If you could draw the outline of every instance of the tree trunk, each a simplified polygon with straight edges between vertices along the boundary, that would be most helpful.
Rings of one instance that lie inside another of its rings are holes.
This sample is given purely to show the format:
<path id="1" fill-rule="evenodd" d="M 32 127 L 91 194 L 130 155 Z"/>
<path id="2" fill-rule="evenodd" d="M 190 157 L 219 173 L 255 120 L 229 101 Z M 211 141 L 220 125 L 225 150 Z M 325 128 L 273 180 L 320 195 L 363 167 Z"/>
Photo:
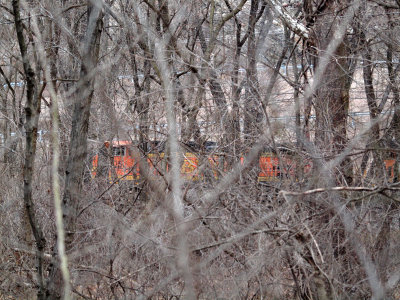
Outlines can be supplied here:
<path id="1" fill-rule="evenodd" d="M 88 20 L 83 49 L 80 77 L 74 96 L 75 100 L 73 114 L 69 155 L 66 164 L 65 188 L 62 201 L 64 226 L 66 234 L 65 245 L 67 252 L 73 246 L 76 228 L 76 221 L 79 204 L 82 194 L 82 184 L 87 153 L 87 138 L 91 104 L 94 88 L 95 70 L 99 55 L 100 38 L 102 30 L 102 16 L 101 8 L 88 1 L 87 5 L 88 9 Z M 49 283 L 48 284 L 50 299 L 57 299 L 61 298 L 63 287 L 61 277 L 59 263 L 50 265 Z M 55 249 L 56 254 L 58 249 Z"/>
<path id="2" fill-rule="evenodd" d="M 341 153 L 345 148 L 347 144 L 347 118 L 349 106 L 349 86 L 348 82 L 349 70 L 348 58 L 350 53 L 346 43 L 346 35 L 339 44 L 327 63 L 323 78 L 316 92 L 315 104 L 316 124 L 315 142 L 322 152 L 327 157 Z M 315 68 L 320 62 L 317 58 L 325 54 L 331 41 L 337 38 L 334 34 L 339 30 L 341 17 L 337 15 L 341 12 L 340 11 L 348 2 L 343 0 L 340 4 L 332 2 L 326 3 L 324 9 L 315 21 L 314 30 L 315 36 L 314 36 L 317 60 Z M 351 183 L 352 177 L 352 169 L 347 159 L 344 159 L 336 175 L 337 179 L 340 183 L 347 182 L 347 184 Z"/>
<path id="3" fill-rule="evenodd" d="M 259 85 L 256 66 L 257 62 L 256 55 L 256 42 L 255 27 L 257 19 L 257 15 L 259 0 L 252 0 L 251 3 L 248 25 L 247 65 L 246 72 L 246 103 L 244 109 L 244 137 L 245 143 L 249 146 L 253 144 L 261 133 L 261 128 L 259 127 L 262 122 L 263 116 L 260 108 L 261 104 L 261 99 L 259 93 Z"/>
<path id="4" fill-rule="evenodd" d="M 18 0 L 13 0 L 12 2 L 15 26 L 17 34 L 18 42 L 22 59 L 27 88 L 26 89 L 26 96 L 25 115 L 26 119 L 24 124 L 26 136 L 25 141 L 25 156 L 23 170 L 23 196 L 25 208 L 24 229 L 26 233 L 25 241 L 29 244 L 31 234 L 29 228 L 29 224 L 35 240 L 37 249 L 37 261 L 38 283 L 39 287 L 38 294 L 38 299 L 44 299 L 45 295 L 45 288 L 43 276 L 43 259 L 46 242 L 41 226 L 38 222 L 32 197 L 32 188 L 34 172 L 34 163 L 36 155 L 37 138 L 38 124 L 40 112 L 41 98 L 41 94 L 38 87 L 39 84 L 37 76 L 29 60 L 27 46 L 23 32 L 23 25 L 20 12 L 20 4 Z"/>

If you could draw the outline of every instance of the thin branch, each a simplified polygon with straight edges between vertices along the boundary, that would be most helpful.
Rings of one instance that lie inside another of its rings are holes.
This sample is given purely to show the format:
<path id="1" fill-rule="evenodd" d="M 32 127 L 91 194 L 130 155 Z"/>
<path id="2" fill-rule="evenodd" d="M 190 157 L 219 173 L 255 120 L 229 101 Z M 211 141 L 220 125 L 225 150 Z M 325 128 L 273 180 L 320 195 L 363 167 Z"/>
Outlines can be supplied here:
<path id="1" fill-rule="evenodd" d="M 281 4 L 280 4 L 275 0 L 268 0 L 274 10 L 285 24 L 287 26 L 294 32 L 298 35 L 304 39 L 308 39 L 309 37 L 309 30 L 304 25 L 300 23 L 289 15 L 283 8 Z"/>
<path id="2" fill-rule="evenodd" d="M 385 187 L 355 187 L 337 186 L 339 187 L 321 188 L 313 189 L 302 192 L 297 192 L 281 190 L 279 193 L 284 197 L 289 196 L 302 196 L 309 195 L 326 192 L 337 191 L 347 191 L 352 192 L 350 191 L 359 192 L 365 191 L 370 192 L 377 192 L 381 193 L 387 190 L 400 190 L 400 187 L 387 186 Z"/>
<path id="3" fill-rule="evenodd" d="M 76 8 L 85 7 L 88 5 L 85 3 L 81 4 L 72 5 L 62 10 L 61 14 L 62 12 L 62 14 L 68 12 L 70 10 Z"/>
<path id="4" fill-rule="evenodd" d="M 1 67 L 0 65 L 0 73 L 3 77 L 6 82 L 6 83 L 8 87 L 11 91 L 14 96 L 15 96 L 15 92 L 10 82 L 4 72 L 2 68 Z"/>

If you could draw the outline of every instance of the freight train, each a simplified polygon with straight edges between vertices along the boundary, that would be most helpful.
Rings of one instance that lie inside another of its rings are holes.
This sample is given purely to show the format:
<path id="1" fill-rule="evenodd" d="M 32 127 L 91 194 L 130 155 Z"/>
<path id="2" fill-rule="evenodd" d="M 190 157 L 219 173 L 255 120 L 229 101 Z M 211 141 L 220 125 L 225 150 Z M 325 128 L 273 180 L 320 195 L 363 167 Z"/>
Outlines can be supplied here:
<path id="1" fill-rule="evenodd" d="M 134 142 L 125 140 L 118 140 L 120 141 L 105 142 L 100 153 L 94 156 L 92 162 L 92 177 L 96 177 L 100 175 L 108 177 L 110 181 L 131 181 L 137 184 L 143 180 L 140 168 L 141 164 L 145 163 L 150 173 L 155 176 L 161 176 L 168 172 L 169 166 L 167 155 L 165 153 L 165 143 L 158 141 L 146 143 L 146 149 L 136 146 L 139 144 Z M 191 181 L 218 180 L 225 173 L 229 170 L 230 163 L 226 154 L 218 152 L 218 148 L 215 142 L 206 141 L 201 147 L 193 143 L 186 144 L 182 144 L 180 156 L 181 165 L 180 170 L 181 176 L 184 181 Z M 292 151 L 280 145 L 277 149 L 265 148 L 259 156 L 254 168 L 257 181 L 261 183 L 279 181 L 288 179 L 296 180 L 296 160 Z M 384 161 L 388 176 L 390 181 L 396 180 L 395 163 L 395 159 L 391 158 Z M 312 166 L 311 160 L 303 160 L 301 169 L 303 174 L 309 173 Z M 137 149 L 141 149 L 141 157 L 140 161 L 136 159 L 132 152 L 134 146 Z M 245 156 L 241 156 L 238 160 L 243 164 Z"/>
<path id="2" fill-rule="evenodd" d="M 149 171 L 156 176 L 164 175 L 168 171 L 169 165 L 164 150 L 165 144 L 158 141 L 147 143 L 146 148 L 142 153 L 140 161 L 135 158 L 132 152 L 133 147 L 136 143 L 126 140 L 105 142 L 103 148 L 100 153 L 95 155 L 92 161 L 92 177 L 96 177 L 101 174 L 107 176 L 113 181 L 117 180 L 132 181 L 136 183 L 140 182 L 142 176 L 140 170 L 140 165 L 146 163 Z M 194 143 L 182 144 L 180 173 L 182 178 L 186 181 L 200 181 L 208 179 L 217 180 L 229 170 L 229 162 L 226 154 L 218 152 L 216 143 L 208 141 L 200 147 Z M 279 180 L 286 178 L 294 177 L 295 173 L 295 163 L 287 149 L 282 151 L 279 156 L 271 149 L 266 149 L 260 155 L 256 164 L 257 182 L 267 182 Z M 244 159 L 243 155 L 238 159 L 243 165 Z M 310 170 L 310 164 L 307 164 L 305 170 Z"/>

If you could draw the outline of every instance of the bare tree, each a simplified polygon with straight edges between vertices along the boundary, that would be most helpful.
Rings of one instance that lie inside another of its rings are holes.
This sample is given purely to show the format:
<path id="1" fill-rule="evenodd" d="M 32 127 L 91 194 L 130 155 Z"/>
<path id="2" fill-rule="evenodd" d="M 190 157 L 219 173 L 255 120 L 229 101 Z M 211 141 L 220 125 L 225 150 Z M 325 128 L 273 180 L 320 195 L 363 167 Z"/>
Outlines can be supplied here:
<path id="1" fill-rule="evenodd" d="M 18 42 L 27 86 L 25 112 L 25 132 L 26 136 L 25 149 L 25 157 L 23 170 L 24 188 L 24 204 L 26 217 L 22 220 L 28 224 L 21 224 L 26 232 L 25 239 L 28 244 L 30 243 L 30 231 L 27 225 L 29 224 L 34 237 L 37 249 L 37 253 L 36 257 L 37 261 L 38 283 L 39 287 L 38 292 L 38 299 L 44 299 L 45 295 L 44 273 L 43 264 L 44 250 L 46 245 L 46 241 L 42 229 L 35 212 L 35 206 L 32 197 L 32 188 L 34 172 L 34 165 L 36 154 L 38 125 L 40 112 L 41 100 L 44 84 L 39 84 L 39 75 L 40 69 L 37 61 L 33 55 L 33 61 L 36 61 L 36 67 L 31 64 L 32 57 L 28 56 L 28 47 L 25 36 L 23 24 L 21 20 L 21 15 L 20 2 L 16 0 L 12 2 L 14 19 Z"/>
<path id="2" fill-rule="evenodd" d="M 93 93 L 95 73 L 98 61 L 100 40 L 102 28 L 102 7 L 97 4 L 93 4 L 89 1 L 87 4 L 87 26 L 85 38 L 82 44 L 82 57 L 80 77 L 74 95 L 74 110 L 73 114 L 69 155 L 67 161 L 66 174 L 63 201 L 63 216 L 66 235 L 65 243 L 67 251 L 70 250 L 74 242 L 74 238 L 76 229 L 76 222 L 82 191 L 82 186 L 85 164 L 87 153 L 87 139 L 90 113 L 90 109 Z M 61 297 L 60 293 L 63 289 L 60 271 L 58 264 L 53 264 L 50 269 L 49 285 L 48 290 L 51 297 L 56 299 Z"/>

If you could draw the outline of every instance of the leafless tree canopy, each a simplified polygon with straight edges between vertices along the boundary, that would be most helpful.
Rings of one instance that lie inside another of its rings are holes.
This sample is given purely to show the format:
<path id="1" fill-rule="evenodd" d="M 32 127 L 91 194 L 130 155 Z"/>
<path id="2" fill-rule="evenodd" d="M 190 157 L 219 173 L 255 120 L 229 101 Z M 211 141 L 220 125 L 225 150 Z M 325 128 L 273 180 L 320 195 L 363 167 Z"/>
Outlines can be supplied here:
<path id="1" fill-rule="evenodd" d="M 96 0 L 0 0 L 0 286 L 0 299 L 393 299 L 400 299 L 400 210 L 399 159 L 400 145 L 400 1 L 396 0 Z M 271 167 L 265 177 L 263 166 L 267 162 Z M 128 171 L 128 158 L 135 161 Z M 187 169 L 198 173 L 188 176 Z M 117 173 L 126 167 L 126 175 Z"/>

